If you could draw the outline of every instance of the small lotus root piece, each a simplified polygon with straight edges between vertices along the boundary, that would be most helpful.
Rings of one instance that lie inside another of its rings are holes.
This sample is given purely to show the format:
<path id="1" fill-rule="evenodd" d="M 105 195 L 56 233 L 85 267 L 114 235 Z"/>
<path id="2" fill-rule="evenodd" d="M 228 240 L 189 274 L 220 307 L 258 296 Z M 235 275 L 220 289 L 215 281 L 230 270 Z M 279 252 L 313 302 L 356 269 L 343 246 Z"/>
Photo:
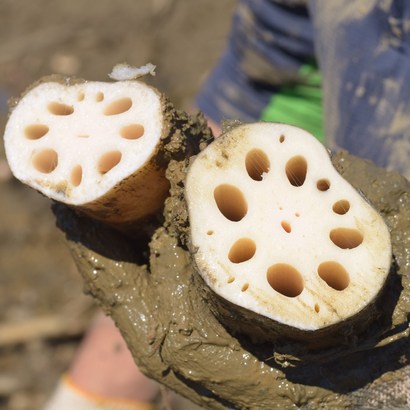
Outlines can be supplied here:
<path id="1" fill-rule="evenodd" d="M 51 81 L 41 83 L 26 93 L 11 112 L 4 136 L 7 158 L 13 173 L 18 179 L 53 199 L 78 208 L 95 217 L 114 224 L 138 220 L 157 211 L 162 205 L 168 190 L 168 183 L 164 177 L 165 169 L 158 165 L 157 156 L 164 131 L 164 120 L 162 98 L 157 91 L 138 81 L 127 81 L 111 83 L 95 82 L 79 82 L 72 84 Z"/>
<path id="2" fill-rule="evenodd" d="M 193 258 L 199 272 L 206 283 L 221 299 L 231 302 L 224 306 L 238 307 L 240 312 L 251 312 L 267 320 L 274 327 L 275 323 L 296 331 L 310 333 L 337 324 L 353 317 L 375 301 L 385 283 L 391 263 L 391 248 L 389 232 L 382 218 L 333 167 L 326 149 L 310 134 L 298 128 L 282 124 L 259 123 L 238 126 L 217 139 L 196 157 L 189 170 L 186 183 L 186 196 L 189 212 Z"/>

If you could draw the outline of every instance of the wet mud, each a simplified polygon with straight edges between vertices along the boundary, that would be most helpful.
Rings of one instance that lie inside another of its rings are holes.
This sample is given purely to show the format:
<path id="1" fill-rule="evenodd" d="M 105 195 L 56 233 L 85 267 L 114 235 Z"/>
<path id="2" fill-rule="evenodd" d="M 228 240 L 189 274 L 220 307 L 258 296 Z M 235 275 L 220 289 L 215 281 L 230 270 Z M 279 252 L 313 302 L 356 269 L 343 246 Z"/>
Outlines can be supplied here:
<path id="1" fill-rule="evenodd" d="M 365 332 L 351 335 L 335 347 L 311 352 L 300 343 L 285 341 L 274 344 L 254 345 L 246 337 L 229 332 L 211 313 L 208 302 L 203 296 L 188 250 L 189 226 L 183 193 L 185 176 L 190 156 L 206 144 L 206 138 L 193 138 L 189 150 L 182 136 L 171 144 L 174 158 L 169 163 L 167 174 L 171 187 L 162 216 L 158 216 L 155 233 L 145 240 L 133 240 L 102 224 L 80 215 L 60 204 L 54 207 L 59 227 L 65 232 L 78 268 L 85 281 L 87 292 L 96 298 L 106 313 L 112 316 L 125 338 L 138 365 L 145 373 L 207 409 L 229 409 L 316 408 L 356 408 L 362 397 L 359 392 L 369 384 L 376 385 L 389 374 L 394 381 L 408 372 L 405 365 L 410 352 L 407 316 L 410 312 L 410 182 L 396 173 L 388 172 L 345 152 L 338 152 L 332 159 L 334 166 L 383 216 L 391 232 L 394 261 L 384 293 L 380 299 L 379 312 Z"/>
<path id="2" fill-rule="evenodd" d="M 6 1 L 0 3 L 2 22 L 0 29 L 3 39 L 0 52 L 0 127 L 3 133 L 8 113 L 7 100 L 20 95 L 29 84 L 52 73 L 102 81 L 108 81 L 107 75 L 118 62 L 126 62 L 137 67 L 150 62 L 158 67 L 156 75 L 148 82 L 164 91 L 178 107 L 186 109 L 194 104 L 194 99 L 207 73 L 215 63 L 224 46 L 235 1 L 228 0 L 212 3 L 202 0 L 191 2 L 168 0 L 155 1 L 127 0 L 101 0 L 96 8 L 85 7 L 82 1 L 40 1 L 35 3 Z M 1 325 L 17 325 L 34 322 L 45 316 L 67 316 L 66 327 L 79 316 L 79 323 L 91 319 L 95 313 L 92 297 L 82 295 L 83 281 L 77 271 L 62 234 L 55 226 L 55 219 L 50 210 L 50 200 L 10 178 L 5 164 L 4 144 L 0 142 L 0 276 Z M 59 381 L 59 376 L 69 367 L 86 326 L 76 336 L 49 338 L 38 332 L 33 340 L 24 340 L 0 350 L 0 410 L 26 410 L 41 409 Z"/>

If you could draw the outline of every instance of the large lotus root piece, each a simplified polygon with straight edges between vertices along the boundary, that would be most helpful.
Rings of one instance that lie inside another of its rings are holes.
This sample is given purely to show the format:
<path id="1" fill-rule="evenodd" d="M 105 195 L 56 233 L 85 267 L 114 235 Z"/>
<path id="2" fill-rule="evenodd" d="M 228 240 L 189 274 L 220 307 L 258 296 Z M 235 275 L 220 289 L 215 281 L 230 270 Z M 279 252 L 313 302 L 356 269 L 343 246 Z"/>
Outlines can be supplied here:
<path id="1" fill-rule="evenodd" d="M 193 257 L 202 278 L 216 294 L 246 312 L 250 311 L 267 319 L 273 325 L 277 324 L 307 333 L 335 325 L 357 314 L 374 302 L 386 281 L 391 263 L 391 248 L 389 232 L 382 218 L 347 181 L 342 178 L 333 167 L 326 150 L 311 134 L 295 127 L 282 124 L 257 123 L 250 125 L 243 125 L 233 129 L 214 142 L 198 155 L 189 169 L 186 185 L 186 195 L 189 211 Z"/>
<path id="2" fill-rule="evenodd" d="M 164 130 L 161 94 L 139 81 L 127 81 L 112 83 L 95 82 L 61 83 L 51 81 L 42 83 L 27 92 L 12 111 L 6 129 L 4 138 L 7 156 L 13 174 L 19 179 L 52 199 L 80 208 L 95 217 L 111 222 L 122 222 L 139 219 L 155 212 L 162 204 L 168 190 L 168 184 L 164 177 L 164 169 L 158 165 L 156 156 Z"/>

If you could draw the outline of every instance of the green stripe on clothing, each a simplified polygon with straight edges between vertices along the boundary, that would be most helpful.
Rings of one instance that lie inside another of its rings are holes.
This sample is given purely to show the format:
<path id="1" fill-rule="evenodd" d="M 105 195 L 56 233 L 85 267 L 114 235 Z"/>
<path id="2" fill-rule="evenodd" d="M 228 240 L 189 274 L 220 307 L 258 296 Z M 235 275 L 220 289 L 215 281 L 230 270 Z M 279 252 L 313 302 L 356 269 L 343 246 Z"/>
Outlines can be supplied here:
<path id="1" fill-rule="evenodd" d="M 315 62 L 302 65 L 298 73 L 304 84 L 297 84 L 287 85 L 280 87 L 277 93 L 273 95 L 268 105 L 263 112 L 260 119 L 264 121 L 281 122 L 297 126 L 306 130 L 313 134 L 316 138 L 323 142 L 324 138 L 321 79 L 320 73 Z"/>

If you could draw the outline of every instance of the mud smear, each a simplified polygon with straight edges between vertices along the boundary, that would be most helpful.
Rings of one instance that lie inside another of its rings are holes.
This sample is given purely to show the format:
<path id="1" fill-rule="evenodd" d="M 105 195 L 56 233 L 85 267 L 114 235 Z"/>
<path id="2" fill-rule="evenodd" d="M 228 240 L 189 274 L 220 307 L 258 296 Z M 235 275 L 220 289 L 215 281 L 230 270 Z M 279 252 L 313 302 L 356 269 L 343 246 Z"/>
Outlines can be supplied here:
<path id="1" fill-rule="evenodd" d="M 139 367 L 148 375 L 208 409 L 292 408 L 296 405 L 302 408 L 348 408 L 356 405 L 354 392 L 386 374 L 398 375 L 405 370 L 403 358 L 409 357 L 407 316 L 410 312 L 410 183 L 398 174 L 380 169 L 343 151 L 333 157 L 333 163 L 342 175 L 363 194 L 384 217 L 391 232 L 395 262 L 379 308 L 380 313 L 366 333 L 359 335 L 353 334 L 338 347 L 313 353 L 304 350 L 302 344 L 270 345 L 255 346 L 245 338 L 231 334 L 211 314 L 207 301 L 201 295 L 187 247 L 189 232 L 186 206 L 183 198 L 184 180 L 189 162 L 188 157 L 204 146 L 206 138 L 192 138 L 190 148 L 184 142 L 176 136 L 169 147 L 173 154 L 167 170 L 171 196 L 166 200 L 163 218 L 148 243 L 132 240 L 63 206 L 54 207 L 59 225 L 66 233 L 75 261 L 86 283 L 86 290 L 97 299 L 106 313 L 112 316 L 127 342 Z"/>

